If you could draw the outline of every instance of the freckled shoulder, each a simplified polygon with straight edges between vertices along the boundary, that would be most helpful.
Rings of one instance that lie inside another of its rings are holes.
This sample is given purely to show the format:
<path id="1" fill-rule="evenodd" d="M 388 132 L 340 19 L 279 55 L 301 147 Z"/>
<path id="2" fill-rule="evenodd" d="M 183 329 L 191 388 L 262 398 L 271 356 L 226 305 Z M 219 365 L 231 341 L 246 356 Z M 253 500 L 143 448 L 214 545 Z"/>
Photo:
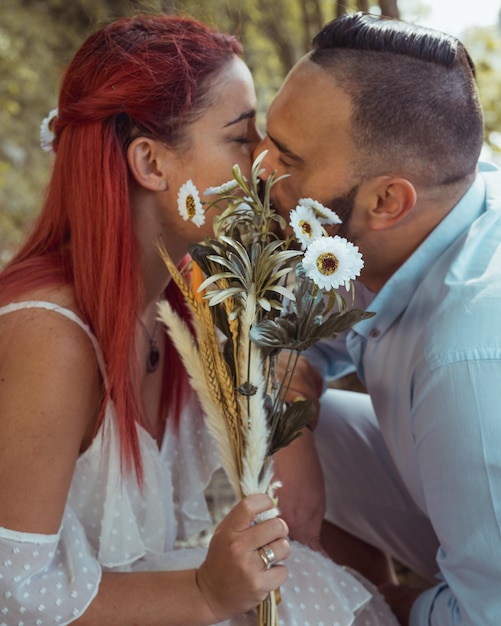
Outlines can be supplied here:
<path id="1" fill-rule="evenodd" d="M 75 464 L 84 441 L 96 423 L 102 392 L 102 383 L 94 347 L 84 330 L 73 321 L 56 312 L 42 309 L 23 309 L 0 316 L 0 422 L 2 430 L 0 445 L 0 475 L 4 478 L 0 499 L 0 525 L 30 532 L 57 532 Z"/>

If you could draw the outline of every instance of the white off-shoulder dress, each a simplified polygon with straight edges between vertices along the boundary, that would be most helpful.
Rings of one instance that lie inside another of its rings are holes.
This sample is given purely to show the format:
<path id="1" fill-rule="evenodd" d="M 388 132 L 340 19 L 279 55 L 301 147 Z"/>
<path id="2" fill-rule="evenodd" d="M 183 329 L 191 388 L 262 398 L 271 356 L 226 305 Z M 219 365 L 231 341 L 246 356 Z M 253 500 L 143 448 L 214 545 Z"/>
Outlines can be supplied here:
<path id="1" fill-rule="evenodd" d="M 206 551 L 203 546 L 176 549 L 176 541 L 194 536 L 212 523 L 204 492 L 214 472 L 219 466 L 215 448 L 206 429 L 196 399 L 192 398 L 182 414 L 179 428 L 175 430 L 168 424 L 160 450 L 148 432 L 138 425 L 139 443 L 144 466 L 144 485 L 141 491 L 133 474 L 121 475 L 118 427 L 113 403 L 109 402 L 102 425 L 90 447 L 78 458 L 60 530 L 52 535 L 20 532 L 0 527 L 0 626 L 50 626 L 70 624 L 83 614 L 97 593 L 102 571 L 172 570 L 194 567 L 203 561 Z M 289 578 L 282 588 L 279 609 L 280 624 L 290 626 L 399 626 L 380 595 L 369 583 L 294 541 L 288 562 Z M 79 325 L 88 334 L 105 377 L 99 347 L 89 328 L 70 311 L 50 303 L 33 301 L 13 304 L 0 308 L 0 315 L 24 308 L 44 308 L 65 316 Z M 254 611 L 223 623 L 232 626 L 257 625 L 257 619 Z"/>

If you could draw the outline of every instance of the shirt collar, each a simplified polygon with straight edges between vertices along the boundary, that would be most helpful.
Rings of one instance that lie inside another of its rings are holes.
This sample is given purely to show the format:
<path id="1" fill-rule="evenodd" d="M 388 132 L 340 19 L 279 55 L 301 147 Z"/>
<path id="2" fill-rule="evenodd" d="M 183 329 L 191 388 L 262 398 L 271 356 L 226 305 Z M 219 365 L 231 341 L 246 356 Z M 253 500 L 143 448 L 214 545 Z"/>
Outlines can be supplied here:
<path id="1" fill-rule="evenodd" d="M 485 202 L 485 183 L 481 175 L 477 175 L 473 183 L 466 193 L 458 203 L 437 226 L 417 249 L 393 275 L 385 284 L 368 306 L 368 310 L 377 314 L 373 317 L 362 321 L 357 324 L 354 330 L 365 338 L 377 338 L 384 334 L 389 327 L 407 306 L 421 281 L 429 272 L 439 257 L 471 224 L 484 210 Z"/>

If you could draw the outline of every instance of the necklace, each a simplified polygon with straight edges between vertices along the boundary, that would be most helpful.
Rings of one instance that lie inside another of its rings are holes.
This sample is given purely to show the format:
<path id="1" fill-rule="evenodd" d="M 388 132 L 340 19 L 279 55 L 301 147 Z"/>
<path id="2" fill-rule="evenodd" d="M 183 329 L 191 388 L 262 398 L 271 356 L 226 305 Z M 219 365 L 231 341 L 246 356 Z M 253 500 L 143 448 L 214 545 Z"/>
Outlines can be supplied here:
<path id="1" fill-rule="evenodd" d="M 158 367 L 160 358 L 160 353 L 157 344 L 157 334 L 159 326 L 159 320 L 156 320 L 152 335 L 150 334 L 146 326 L 138 316 L 138 319 L 145 333 L 148 338 L 149 344 L 149 349 L 147 358 L 146 363 L 147 372 L 152 373 L 156 371 Z"/>

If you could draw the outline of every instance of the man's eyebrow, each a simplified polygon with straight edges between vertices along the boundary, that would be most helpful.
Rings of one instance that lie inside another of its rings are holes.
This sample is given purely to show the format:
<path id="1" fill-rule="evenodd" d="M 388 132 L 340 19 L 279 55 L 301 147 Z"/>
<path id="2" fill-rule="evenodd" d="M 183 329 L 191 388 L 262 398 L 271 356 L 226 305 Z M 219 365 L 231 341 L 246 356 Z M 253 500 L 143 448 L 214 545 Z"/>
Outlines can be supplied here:
<path id="1" fill-rule="evenodd" d="M 269 134 L 269 131 L 267 134 L 269 138 L 282 154 L 286 156 L 290 159 L 299 163 L 304 163 L 304 159 L 290 150 L 282 143 Z"/>
<path id="2" fill-rule="evenodd" d="M 235 119 L 229 122 L 223 126 L 225 128 L 236 124 L 244 120 L 249 119 L 254 119 L 256 115 L 256 113 L 255 109 L 251 109 L 251 110 L 246 111 L 241 114 Z"/>

